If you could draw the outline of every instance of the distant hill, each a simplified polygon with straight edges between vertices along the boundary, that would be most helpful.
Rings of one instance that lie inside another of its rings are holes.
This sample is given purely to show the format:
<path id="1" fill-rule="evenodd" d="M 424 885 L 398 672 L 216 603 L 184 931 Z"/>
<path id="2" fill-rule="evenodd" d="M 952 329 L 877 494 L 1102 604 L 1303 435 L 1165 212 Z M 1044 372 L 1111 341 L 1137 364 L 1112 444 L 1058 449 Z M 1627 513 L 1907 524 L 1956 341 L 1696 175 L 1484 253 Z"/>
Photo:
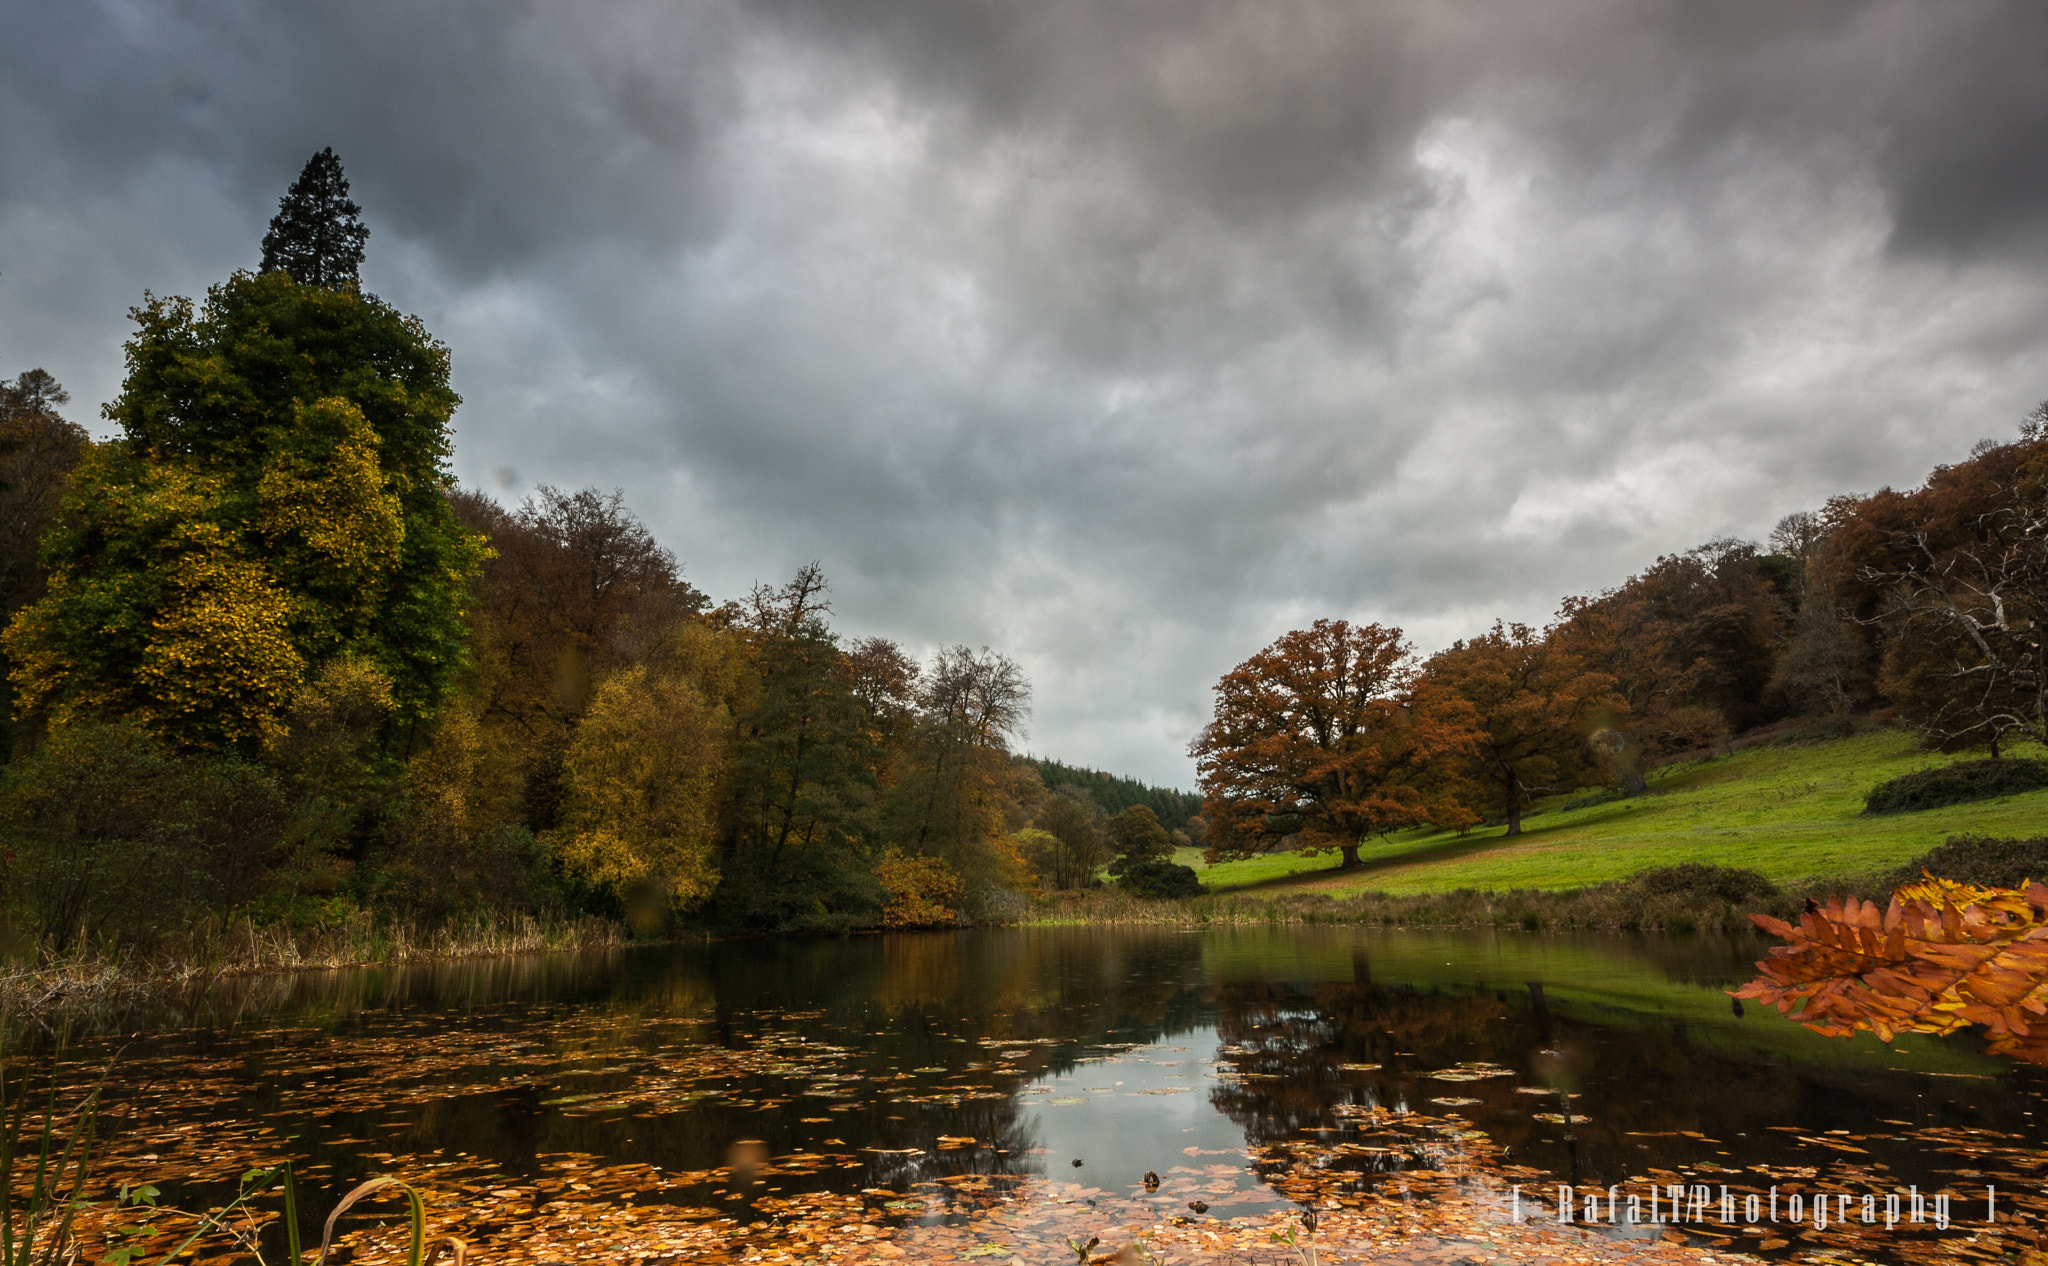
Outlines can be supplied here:
<path id="1" fill-rule="evenodd" d="M 1026 757 L 1026 761 L 1036 770 L 1047 787 L 1054 790 L 1067 783 L 1087 790 L 1095 802 L 1111 815 L 1134 804 L 1146 804 L 1169 831 L 1179 829 L 1201 810 L 1200 794 L 1171 788 L 1150 786 L 1138 780 L 1088 768 L 1071 766 L 1056 760 Z"/>

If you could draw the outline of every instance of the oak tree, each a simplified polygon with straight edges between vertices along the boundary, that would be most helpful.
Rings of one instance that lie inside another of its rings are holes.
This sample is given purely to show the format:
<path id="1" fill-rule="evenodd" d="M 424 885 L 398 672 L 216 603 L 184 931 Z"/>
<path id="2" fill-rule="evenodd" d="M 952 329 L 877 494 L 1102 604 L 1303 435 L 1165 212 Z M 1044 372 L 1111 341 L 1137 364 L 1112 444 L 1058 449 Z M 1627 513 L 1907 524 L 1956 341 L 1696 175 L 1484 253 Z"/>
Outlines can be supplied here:
<path id="1" fill-rule="evenodd" d="M 1448 767 L 1473 750 L 1476 732 L 1470 707 L 1417 677 L 1414 658 L 1399 629 L 1320 619 L 1309 629 L 1287 633 L 1217 683 L 1214 718 L 1192 745 L 1204 796 L 1209 862 L 1252 856 L 1298 836 L 1305 855 L 1337 848 L 1346 867 L 1358 865 L 1358 848 L 1367 837 L 1426 822 L 1453 828 L 1474 820 L 1454 795 Z"/>
<path id="2" fill-rule="evenodd" d="M 1569 646 L 1524 625 L 1497 623 L 1489 632 L 1457 643 L 1430 659 L 1425 670 L 1429 682 L 1467 705 L 1478 729 L 1468 745 L 1472 778 L 1485 791 L 1485 802 L 1506 816 L 1508 836 L 1520 835 L 1523 812 L 1535 796 L 1580 785 L 1597 767 L 1589 739 L 1595 728 L 1624 710 L 1610 674 L 1592 670 Z"/>
<path id="3" fill-rule="evenodd" d="M 1860 578 L 1879 592 L 1881 602 L 1871 619 L 1886 635 L 1881 683 L 1906 722 L 1922 732 L 1930 746 L 1948 750 L 1987 746 L 1995 758 L 2009 737 L 2048 743 L 2048 440 L 2034 439 L 1982 449 L 1972 461 L 1936 471 L 1924 487 L 1909 494 L 1879 494 L 1862 507 L 1861 526 L 1883 544 L 1864 561 Z"/>

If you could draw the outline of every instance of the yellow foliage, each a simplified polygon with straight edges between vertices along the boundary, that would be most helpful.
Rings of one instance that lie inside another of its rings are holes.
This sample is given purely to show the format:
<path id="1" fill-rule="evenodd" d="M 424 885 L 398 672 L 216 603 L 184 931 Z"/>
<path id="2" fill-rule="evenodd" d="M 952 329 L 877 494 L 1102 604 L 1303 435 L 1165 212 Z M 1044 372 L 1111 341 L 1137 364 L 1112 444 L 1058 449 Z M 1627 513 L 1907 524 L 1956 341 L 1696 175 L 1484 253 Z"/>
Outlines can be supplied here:
<path id="1" fill-rule="evenodd" d="M 625 897 L 649 885 L 659 890 L 673 909 L 685 908 L 708 895 L 717 881 L 715 830 L 719 788 L 727 765 L 732 724 L 727 711 L 682 674 L 636 666 L 605 679 L 576 733 L 564 765 L 565 801 L 560 843 L 562 859 L 590 882 Z"/>
<path id="2" fill-rule="evenodd" d="M 398 564 L 405 533 L 402 504 L 379 462 L 380 440 L 355 404 L 345 399 L 333 398 L 295 407 L 298 430 L 333 439 L 325 454 L 298 448 L 278 451 L 258 482 L 259 531 L 274 558 L 322 595 L 325 619 L 346 627 L 374 610 Z"/>
<path id="3" fill-rule="evenodd" d="M 958 902 L 964 890 L 964 881 L 944 860 L 934 857 L 911 857 L 891 848 L 876 865 L 875 874 L 885 892 L 884 925 L 891 928 L 950 926 L 959 922 Z"/>
<path id="4" fill-rule="evenodd" d="M 285 732 L 281 714 L 307 667 L 289 632 L 298 606 L 262 562 L 245 557 L 235 533 L 217 520 L 226 493 L 221 480 L 167 464 L 150 468 L 142 479 L 129 482 L 115 469 L 119 458 L 103 450 L 87 457 L 74 476 L 74 493 L 101 499 L 104 518 L 150 541 L 145 592 L 152 594 L 130 674 L 80 669 L 97 648 L 67 624 L 71 608 L 126 613 L 130 597 L 87 568 L 72 563 L 53 568 L 46 596 L 18 614 L 4 637 L 21 716 L 48 708 L 53 725 L 106 711 L 128 716 L 159 736 L 209 744 L 273 743 Z"/>
<path id="5" fill-rule="evenodd" d="M 150 623 L 149 639 L 134 678 L 148 698 L 140 719 L 158 732 L 199 733 L 211 729 L 223 743 L 273 742 L 285 732 L 280 713 L 303 676 L 306 664 L 288 634 L 293 604 L 261 564 L 231 555 L 220 541 L 201 545 L 179 556 L 168 570 L 165 605 Z M 194 524 L 188 536 L 203 538 L 218 533 L 210 524 Z"/>

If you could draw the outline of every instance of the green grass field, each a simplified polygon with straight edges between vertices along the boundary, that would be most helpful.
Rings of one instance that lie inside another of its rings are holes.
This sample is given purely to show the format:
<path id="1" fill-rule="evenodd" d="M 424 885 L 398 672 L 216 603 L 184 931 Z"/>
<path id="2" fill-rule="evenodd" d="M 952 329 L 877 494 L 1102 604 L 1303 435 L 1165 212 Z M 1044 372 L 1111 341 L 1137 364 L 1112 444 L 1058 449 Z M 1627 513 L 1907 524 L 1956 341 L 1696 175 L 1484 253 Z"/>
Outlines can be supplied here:
<path id="1" fill-rule="evenodd" d="M 1361 850 L 1363 867 L 1336 873 L 1336 854 L 1312 858 L 1279 854 L 1204 868 L 1193 849 L 1181 856 L 1214 891 L 1259 887 L 1261 894 L 1311 890 L 1335 895 L 1372 890 L 1401 894 L 1463 889 L 1575 888 L 1685 861 L 1752 868 L 1779 882 L 1875 872 L 1907 862 L 1955 834 L 2032 837 L 2048 833 L 2048 790 L 1926 812 L 1870 817 L 1862 815 L 1864 794 L 1880 781 L 1961 758 L 1921 752 L 1910 735 L 1886 731 L 1821 743 L 1753 747 L 1725 756 L 1664 767 L 1650 776 L 1648 794 L 1565 812 L 1563 795 L 1540 802 L 1520 837 L 1506 838 L 1501 826 L 1454 832 L 1402 832 Z M 2039 749 L 2009 753 L 2039 757 Z"/>

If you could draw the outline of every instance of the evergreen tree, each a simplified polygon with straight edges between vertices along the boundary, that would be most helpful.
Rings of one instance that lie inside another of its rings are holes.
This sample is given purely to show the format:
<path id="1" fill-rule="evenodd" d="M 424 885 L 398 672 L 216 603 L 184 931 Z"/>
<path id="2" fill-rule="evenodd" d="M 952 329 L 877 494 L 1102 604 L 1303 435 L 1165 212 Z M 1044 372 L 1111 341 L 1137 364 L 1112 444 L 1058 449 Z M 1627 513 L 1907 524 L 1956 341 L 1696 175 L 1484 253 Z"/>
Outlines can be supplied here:
<path id="1" fill-rule="evenodd" d="M 356 288 L 369 230 L 359 219 L 360 207 L 348 198 L 349 184 L 331 147 L 314 154 L 282 200 L 262 243 L 261 272 L 284 271 L 300 284 L 336 288 Z"/>

